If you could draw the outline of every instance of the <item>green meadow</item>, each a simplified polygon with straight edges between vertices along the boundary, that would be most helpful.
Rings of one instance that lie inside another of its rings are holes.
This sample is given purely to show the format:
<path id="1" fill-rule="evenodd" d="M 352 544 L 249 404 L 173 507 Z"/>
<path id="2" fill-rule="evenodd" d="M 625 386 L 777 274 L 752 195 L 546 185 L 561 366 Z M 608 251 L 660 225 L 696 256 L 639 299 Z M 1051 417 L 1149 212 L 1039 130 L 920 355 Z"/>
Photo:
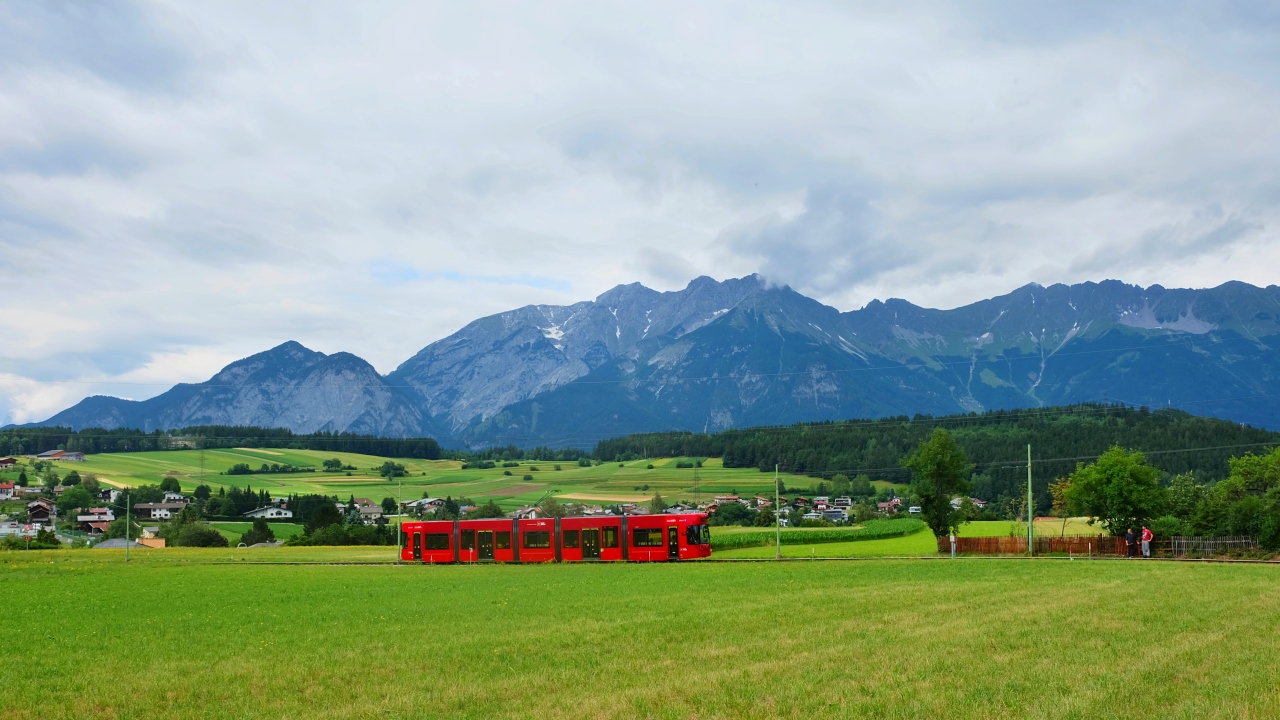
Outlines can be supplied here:
<path id="1" fill-rule="evenodd" d="M 1274 638 L 1280 635 L 1280 567 L 1175 563 L 974 560 L 510 566 L 309 566 L 187 562 L 228 551 L 187 551 L 183 562 L 124 562 L 108 551 L 0 553 L 0 585 L 5 588 L 7 642 L 0 649 L 7 673 L 0 711 L 3 718 L 570 718 L 1132 718 L 1260 718 L 1280 715 Z"/>
<path id="2" fill-rule="evenodd" d="M 60 475 L 73 470 L 95 473 L 102 480 L 119 488 L 158 483 L 166 477 L 176 477 L 187 492 L 203 482 L 214 488 L 251 485 L 255 490 L 265 489 L 274 496 L 315 493 L 348 497 L 367 497 L 378 503 L 384 496 L 412 500 L 424 496 L 465 496 L 482 503 L 491 498 L 506 510 L 533 503 L 552 491 L 561 502 L 604 504 L 647 501 L 656 491 L 669 500 L 692 500 L 695 496 L 694 469 L 675 467 L 680 462 L 690 462 L 693 458 L 667 458 L 581 467 L 572 462 L 523 461 L 515 468 L 461 469 L 461 462 L 442 460 L 393 459 L 404 465 L 408 474 L 399 483 L 382 478 L 377 471 L 388 458 L 348 453 L 282 449 L 241 449 L 210 449 L 202 452 L 192 450 L 88 455 L 84 462 L 55 464 Z M 724 468 L 719 459 L 712 458 L 698 470 L 698 489 L 703 500 L 717 494 L 773 495 L 773 475 L 753 469 Z M 318 468 L 315 473 L 224 475 L 225 471 L 242 462 L 256 469 L 264 463 Z M 337 458 L 356 471 L 321 472 L 323 460 Z M 783 475 L 786 484 L 805 488 L 819 481 L 805 476 Z"/>

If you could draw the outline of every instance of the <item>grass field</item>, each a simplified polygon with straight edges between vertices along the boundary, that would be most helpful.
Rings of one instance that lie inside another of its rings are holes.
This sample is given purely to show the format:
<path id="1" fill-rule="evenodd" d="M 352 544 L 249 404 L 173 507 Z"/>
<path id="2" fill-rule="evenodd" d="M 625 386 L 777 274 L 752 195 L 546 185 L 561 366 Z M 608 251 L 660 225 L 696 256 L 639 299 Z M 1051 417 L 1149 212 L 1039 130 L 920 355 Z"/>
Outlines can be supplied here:
<path id="1" fill-rule="evenodd" d="M 241 536 L 252 528 L 252 522 L 215 522 L 211 525 L 231 543 L 237 543 Z M 299 524 L 285 523 L 267 523 L 278 541 L 282 541 L 287 538 L 302 534 L 303 526 Z"/>
<path id="2" fill-rule="evenodd" d="M 1081 517 L 1065 518 L 1065 531 L 1063 519 L 1035 520 L 1035 532 L 1037 536 L 1058 536 L 1064 533 L 1068 535 L 1089 535 L 1106 534 L 1101 525 L 1088 525 L 1087 518 Z M 1008 521 L 975 521 L 962 524 L 958 534 L 967 537 L 1001 537 L 1013 534 L 1025 535 L 1026 527 L 1025 522 L 1019 525 Z M 1011 528 L 1016 528 L 1016 532 L 1011 532 Z"/>
<path id="3" fill-rule="evenodd" d="M 666 458 L 584 467 L 568 462 L 522 462 L 518 467 L 462 470 L 460 462 L 396 459 L 410 474 L 402 479 L 403 489 L 379 476 L 377 471 L 388 458 L 349 453 L 278 449 L 216 449 L 203 452 L 203 481 L 214 488 L 249 485 L 277 496 L 293 493 L 316 493 L 346 497 L 367 497 L 376 502 L 401 492 L 404 500 L 420 498 L 426 492 L 433 496 L 465 496 L 482 503 L 490 499 L 508 510 L 538 501 L 550 490 L 563 502 L 577 501 L 592 504 L 647 501 L 657 491 L 670 501 L 693 499 L 694 469 L 676 467 L 677 463 L 691 458 Z M 73 470 L 96 473 L 107 484 L 123 487 L 160 483 L 164 477 L 176 477 L 187 492 L 201 483 L 201 453 L 197 450 L 100 454 L 89 455 L 84 462 L 54 464 L 61 475 Z M 773 475 L 753 469 L 724 468 L 719 459 L 712 458 L 698 471 L 701 496 L 704 500 L 716 494 L 773 494 Z M 323 460 L 335 458 L 358 469 L 347 473 L 307 472 L 291 474 L 220 475 L 239 462 L 256 468 L 265 463 L 321 468 Z M 805 476 L 785 475 L 783 479 L 789 485 L 807 487 L 819 481 Z M 532 481 L 522 480 L 525 475 L 534 476 Z"/>
<path id="4" fill-rule="evenodd" d="M 0 554 L 9 636 L 0 656 L 9 672 L 0 701 L 0 718 L 254 718 L 259 717 L 384 718 L 765 718 L 927 717 L 976 718 L 1276 717 L 1280 712 L 1274 639 L 1280 631 L 1280 567 L 1159 563 L 968 560 L 733 564 L 390 567 L 208 565 L 105 562 L 89 553 L 57 553 L 52 563 L 39 553 Z"/>

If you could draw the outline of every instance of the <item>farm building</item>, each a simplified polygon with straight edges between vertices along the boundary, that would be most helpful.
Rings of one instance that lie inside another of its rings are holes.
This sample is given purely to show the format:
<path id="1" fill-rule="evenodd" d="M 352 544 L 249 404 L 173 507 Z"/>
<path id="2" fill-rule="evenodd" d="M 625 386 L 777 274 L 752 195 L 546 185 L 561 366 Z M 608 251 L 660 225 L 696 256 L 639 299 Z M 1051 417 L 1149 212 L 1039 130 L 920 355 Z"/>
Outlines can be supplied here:
<path id="1" fill-rule="evenodd" d="M 273 506 L 264 506 L 248 512 L 244 513 L 245 516 L 255 518 L 280 519 L 291 519 L 293 515 L 292 511 L 284 508 Z"/>
<path id="2" fill-rule="evenodd" d="M 4 469 L 14 467 L 17 463 L 16 459 L 12 457 L 5 457 L 0 459 L 0 469 Z"/>

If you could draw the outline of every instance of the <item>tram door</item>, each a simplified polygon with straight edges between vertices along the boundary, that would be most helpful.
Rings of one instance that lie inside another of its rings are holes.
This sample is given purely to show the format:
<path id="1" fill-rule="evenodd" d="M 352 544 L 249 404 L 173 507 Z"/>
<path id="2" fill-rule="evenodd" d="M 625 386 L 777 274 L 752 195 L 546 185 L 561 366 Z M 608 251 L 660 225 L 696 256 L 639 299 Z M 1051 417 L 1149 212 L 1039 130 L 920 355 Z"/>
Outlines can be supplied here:
<path id="1" fill-rule="evenodd" d="M 478 532 L 478 558 L 481 560 L 494 560 L 494 531 L 483 530 Z"/>
<path id="2" fill-rule="evenodd" d="M 422 535 L 419 531 L 412 534 L 412 558 L 415 560 L 421 560 L 422 556 Z"/>
<path id="3" fill-rule="evenodd" d="M 601 557 L 600 548 L 600 530 L 596 527 L 582 530 L 581 550 L 583 559 L 598 559 Z"/>
<path id="4" fill-rule="evenodd" d="M 667 527 L 667 538 L 668 556 L 669 560 L 678 560 L 679 538 L 677 526 L 672 525 Z"/>

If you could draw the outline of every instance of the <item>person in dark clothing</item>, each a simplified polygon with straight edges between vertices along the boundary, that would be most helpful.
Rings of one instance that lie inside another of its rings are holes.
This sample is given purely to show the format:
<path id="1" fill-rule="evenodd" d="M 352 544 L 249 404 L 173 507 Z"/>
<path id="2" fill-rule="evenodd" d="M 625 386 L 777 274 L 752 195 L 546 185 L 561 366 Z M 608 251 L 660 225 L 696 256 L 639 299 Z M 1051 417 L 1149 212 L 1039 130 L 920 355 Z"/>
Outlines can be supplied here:
<path id="1" fill-rule="evenodd" d="M 1136 557 L 1136 539 L 1134 531 L 1132 528 L 1128 528 L 1124 537 L 1126 545 L 1126 558 L 1132 558 Z"/>

